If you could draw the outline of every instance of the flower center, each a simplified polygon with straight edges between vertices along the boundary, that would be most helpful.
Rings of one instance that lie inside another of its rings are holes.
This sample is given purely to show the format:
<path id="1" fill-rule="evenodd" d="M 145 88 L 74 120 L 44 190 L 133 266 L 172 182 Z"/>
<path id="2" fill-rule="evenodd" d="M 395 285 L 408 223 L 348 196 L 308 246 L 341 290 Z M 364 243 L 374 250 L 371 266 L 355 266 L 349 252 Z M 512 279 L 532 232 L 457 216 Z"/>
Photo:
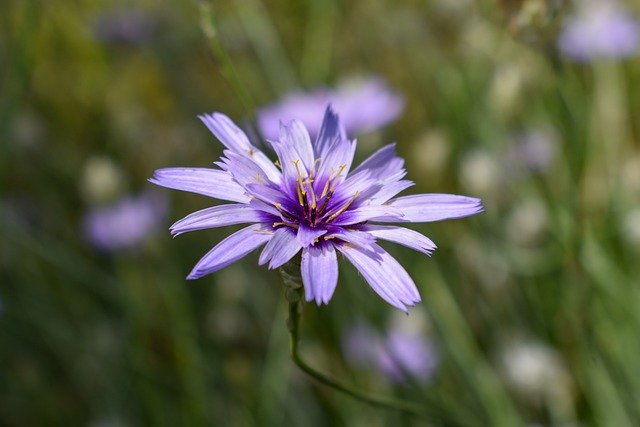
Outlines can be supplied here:
<path id="1" fill-rule="evenodd" d="M 297 229 L 300 223 L 304 223 L 312 228 L 330 223 L 348 209 L 358 196 L 358 191 L 349 199 L 335 206 L 330 206 L 329 202 L 334 198 L 335 188 L 339 178 L 347 167 L 344 163 L 331 173 L 324 183 L 322 190 L 318 193 L 318 187 L 316 167 L 321 159 L 317 159 L 307 177 L 301 171 L 300 160 L 292 161 L 297 171 L 297 177 L 295 181 L 295 201 L 299 206 L 295 213 L 283 207 L 281 203 L 272 203 L 283 217 L 283 221 L 274 223 L 274 227 L 285 225 Z"/>

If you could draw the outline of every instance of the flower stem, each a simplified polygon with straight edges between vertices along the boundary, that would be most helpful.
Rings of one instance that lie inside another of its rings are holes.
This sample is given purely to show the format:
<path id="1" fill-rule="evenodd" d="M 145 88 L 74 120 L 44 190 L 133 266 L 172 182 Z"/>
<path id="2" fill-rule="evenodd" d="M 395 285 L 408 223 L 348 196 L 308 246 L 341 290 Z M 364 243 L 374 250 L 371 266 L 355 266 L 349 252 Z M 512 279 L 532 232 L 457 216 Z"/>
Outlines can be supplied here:
<path id="1" fill-rule="evenodd" d="M 231 60 L 220 39 L 217 29 L 212 4 L 206 0 L 200 0 L 201 26 L 203 32 L 209 43 L 209 46 L 214 57 L 220 64 L 221 72 L 233 89 L 241 104 L 250 120 L 254 120 L 254 105 L 249 95 L 246 91 Z"/>
<path id="2" fill-rule="evenodd" d="M 353 388 L 343 384 L 309 366 L 301 357 L 299 353 L 299 327 L 303 304 L 303 288 L 301 283 L 299 263 L 291 262 L 280 269 L 285 287 L 285 297 L 288 302 L 288 314 L 287 325 L 289 332 L 290 342 L 289 346 L 291 359 L 300 369 L 320 383 L 352 397 L 364 403 L 377 407 L 399 411 L 411 415 L 433 421 L 438 421 L 434 414 L 427 414 L 421 411 L 413 405 L 401 401 L 367 395 Z"/>

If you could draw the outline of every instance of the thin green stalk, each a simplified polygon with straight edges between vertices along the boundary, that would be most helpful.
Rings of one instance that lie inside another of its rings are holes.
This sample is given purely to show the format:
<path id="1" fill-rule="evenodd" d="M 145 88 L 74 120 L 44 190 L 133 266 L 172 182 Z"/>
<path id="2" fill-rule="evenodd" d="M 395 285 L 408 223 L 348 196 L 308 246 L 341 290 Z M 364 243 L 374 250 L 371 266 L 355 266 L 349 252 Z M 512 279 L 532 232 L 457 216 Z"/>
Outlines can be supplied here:
<path id="1" fill-rule="evenodd" d="M 248 117 L 253 121 L 254 117 L 254 103 L 246 91 L 232 62 L 219 37 L 212 6 L 209 1 L 204 0 L 200 0 L 201 26 L 203 32 L 209 43 L 209 46 L 214 57 L 220 64 L 221 68 L 221 72 L 227 80 L 236 94 Z"/>
<path id="2" fill-rule="evenodd" d="M 417 417 L 434 421 L 440 421 L 436 415 L 425 413 L 412 404 L 392 399 L 368 395 L 349 386 L 343 384 L 329 376 L 318 371 L 307 364 L 299 354 L 299 327 L 302 311 L 303 289 L 299 275 L 299 263 L 291 263 L 280 270 L 285 286 L 285 296 L 289 304 L 287 324 L 290 339 L 289 344 L 290 355 L 294 363 L 303 371 L 317 381 L 327 386 L 369 405 L 401 412 Z"/>

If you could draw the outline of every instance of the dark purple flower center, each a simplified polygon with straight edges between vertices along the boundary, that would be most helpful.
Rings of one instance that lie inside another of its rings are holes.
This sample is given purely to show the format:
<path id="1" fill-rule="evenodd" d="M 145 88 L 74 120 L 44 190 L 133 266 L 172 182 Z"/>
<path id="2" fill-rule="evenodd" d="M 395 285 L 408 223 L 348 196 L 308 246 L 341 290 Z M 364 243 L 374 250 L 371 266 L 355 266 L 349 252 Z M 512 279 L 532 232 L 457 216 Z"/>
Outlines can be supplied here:
<path id="1" fill-rule="evenodd" d="M 274 223 L 273 227 L 288 226 L 296 229 L 302 224 L 312 228 L 323 227 L 329 225 L 352 206 L 359 192 L 357 192 L 349 197 L 345 197 L 336 191 L 336 186 L 341 182 L 339 179 L 347 165 L 342 165 L 328 176 L 316 176 L 315 164 L 307 177 L 300 172 L 297 161 L 294 163 L 299 174 L 295 180 L 283 181 L 280 189 L 285 196 L 281 203 L 277 202 L 273 203 L 283 217 L 283 221 Z"/>

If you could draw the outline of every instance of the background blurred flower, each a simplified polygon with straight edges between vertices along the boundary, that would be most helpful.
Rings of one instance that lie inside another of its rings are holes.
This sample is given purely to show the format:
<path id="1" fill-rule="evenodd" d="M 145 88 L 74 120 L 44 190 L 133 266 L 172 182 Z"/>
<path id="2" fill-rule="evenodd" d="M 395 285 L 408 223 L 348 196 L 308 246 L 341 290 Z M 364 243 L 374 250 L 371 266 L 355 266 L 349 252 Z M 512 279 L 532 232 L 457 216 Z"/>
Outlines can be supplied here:
<path id="1" fill-rule="evenodd" d="M 83 225 L 85 234 L 88 240 L 100 250 L 111 251 L 134 248 L 143 242 L 151 233 L 157 229 L 165 215 L 167 207 L 167 202 L 164 195 L 154 192 L 146 192 L 136 196 L 126 196 L 110 206 L 102 207 L 95 207 L 86 214 Z"/>
<path id="2" fill-rule="evenodd" d="M 286 96 L 279 102 L 261 109 L 258 113 L 258 124 L 264 137 L 268 139 L 275 139 L 278 135 L 280 122 L 287 123 L 294 119 L 301 120 L 307 128 L 312 138 L 318 134 L 321 125 L 323 114 L 327 104 L 331 103 L 335 111 L 339 114 L 346 133 L 351 136 L 376 130 L 393 121 L 400 115 L 404 108 L 404 100 L 400 95 L 392 91 L 381 78 L 369 78 L 364 80 L 343 82 L 334 89 L 320 87 L 308 92 L 293 92 Z"/>
<path id="3" fill-rule="evenodd" d="M 103 203 L 114 200 L 121 192 L 124 185 L 124 174 L 119 165 L 110 158 L 105 156 L 96 156 L 91 158 L 85 163 L 80 184 L 80 191 L 85 200 L 91 204 L 96 204 Z"/>
<path id="4" fill-rule="evenodd" d="M 515 136 L 507 151 L 507 164 L 512 174 L 518 174 L 523 170 L 541 173 L 548 171 L 555 159 L 557 148 L 559 144 L 558 137 L 555 132 L 547 128 L 532 129 Z"/>
<path id="5" fill-rule="evenodd" d="M 625 58 L 637 54 L 640 41 L 640 27 L 637 21 L 618 3 L 608 0 L 588 0 L 580 3 L 575 15 L 568 18 L 558 40 L 558 46 L 561 52 L 569 58 L 578 61 L 587 61 L 599 58 Z"/>
<path id="6" fill-rule="evenodd" d="M 359 321 L 349 329 L 343 337 L 342 345 L 344 354 L 347 361 L 354 366 L 369 369 L 374 368 L 381 372 L 393 382 L 403 382 L 411 378 L 421 381 L 427 381 L 433 374 L 438 365 L 439 357 L 433 342 L 418 330 L 412 330 L 392 324 L 382 338 L 371 326 Z"/>
<path id="7" fill-rule="evenodd" d="M 564 362 L 555 349 L 537 341 L 514 341 L 505 348 L 502 354 L 502 370 L 506 380 L 513 390 L 533 405 L 547 404 L 567 417 L 571 418 L 573 394 L 573 380 Z"/>
<path id="8" fill-rule="evenodd" d="M 153 36 L 154 23 L 150 16 L 141 11 L 133 10 L 115 10 L 117 11 L 102 12 L 97 16 L 95 26 L 95 34 L 98 39 L 109 43 L 126 44 L 133 44 L 142 43 L 147 41 Z"/>

